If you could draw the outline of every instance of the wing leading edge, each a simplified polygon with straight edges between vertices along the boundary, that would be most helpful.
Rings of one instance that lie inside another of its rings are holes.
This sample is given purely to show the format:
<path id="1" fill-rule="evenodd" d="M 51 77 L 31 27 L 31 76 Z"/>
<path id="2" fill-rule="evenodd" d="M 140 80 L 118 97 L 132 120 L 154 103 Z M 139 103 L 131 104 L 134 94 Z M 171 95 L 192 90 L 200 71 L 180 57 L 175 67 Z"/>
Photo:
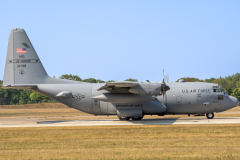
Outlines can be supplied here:
<path id="1" fill-rule="evenodd" d="M 112 93 L 130 93 L 144 95 L 153 95 L 157 96 L 158 95 L 162 95 L 164 91 L 165 92 L 170 89 L 170 87 L 163 83 L 153 82 L 138 82 L 125 81 L 121 82 L 115 82 L 107 83 L 103 86 L 98 89 L 98 91 L 105 90 Z"/>
<path id="2" fill-rule="evenodd" d="M 98 89 L 98 91 L 103 90 L 111 91 L 113 88 L 123 88 L 121 89 L 125 88 L 129 88 L 128 89 L 135 86 L 137 86 L 140 84 L 137 82 L 126 81 L 122 81 L 120 82 L 113 82 L 107 83 L 103 86 Z"/>

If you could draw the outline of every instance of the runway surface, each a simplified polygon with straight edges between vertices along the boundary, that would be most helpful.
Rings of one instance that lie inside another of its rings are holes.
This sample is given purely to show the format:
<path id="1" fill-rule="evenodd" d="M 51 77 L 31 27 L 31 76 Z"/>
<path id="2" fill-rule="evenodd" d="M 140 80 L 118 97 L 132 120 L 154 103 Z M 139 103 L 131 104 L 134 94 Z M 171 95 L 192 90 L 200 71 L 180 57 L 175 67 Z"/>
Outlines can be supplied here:
<path id="1" fill-rule="evenodd" d="M 64 126 L 93 126 L 114 125 L 169 125 L 186 124 L 184 125 L 193 124 L 240 124 L 240 117 L 225 117 L 210 119 L 205 118 L 207 117 L 195 117 L 191 118 L 165 118 L 149 119 L 145 119 L 138 121 L 120 121 L 116 119 L 86 120 L 56 120 L 52 121 L 46 120 L 41 120 L 32 118 L 28 119 L 24 118 L 0 118 L 0 128 L 13 127 L 43 127 Z"/>

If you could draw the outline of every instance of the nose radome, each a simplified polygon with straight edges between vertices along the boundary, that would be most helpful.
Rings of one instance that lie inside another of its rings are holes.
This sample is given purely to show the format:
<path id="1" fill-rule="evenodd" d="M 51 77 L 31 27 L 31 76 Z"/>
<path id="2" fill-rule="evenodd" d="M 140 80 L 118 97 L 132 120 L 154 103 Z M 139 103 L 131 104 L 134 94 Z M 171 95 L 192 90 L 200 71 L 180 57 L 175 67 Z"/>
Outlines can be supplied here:
<path id="1" fill-rule="evenodd" d="M 232 108 L 238 106 L 239 104 L 239 103 L 238 99 L 232 96 L 229 96 L 230 100 L 231 98 L 232 104 Z"/>

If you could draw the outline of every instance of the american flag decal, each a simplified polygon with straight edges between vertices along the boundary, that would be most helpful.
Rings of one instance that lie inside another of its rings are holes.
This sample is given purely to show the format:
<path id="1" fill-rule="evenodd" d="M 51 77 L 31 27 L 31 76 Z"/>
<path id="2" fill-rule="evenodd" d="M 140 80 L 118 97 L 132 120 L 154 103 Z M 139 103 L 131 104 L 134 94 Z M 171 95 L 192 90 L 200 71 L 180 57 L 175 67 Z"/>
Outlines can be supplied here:
<path id="1" fill-rule="evenodd" d="M 27 53 L 26 52 L 26 48 L 17 48 L 17 54 Z"/>

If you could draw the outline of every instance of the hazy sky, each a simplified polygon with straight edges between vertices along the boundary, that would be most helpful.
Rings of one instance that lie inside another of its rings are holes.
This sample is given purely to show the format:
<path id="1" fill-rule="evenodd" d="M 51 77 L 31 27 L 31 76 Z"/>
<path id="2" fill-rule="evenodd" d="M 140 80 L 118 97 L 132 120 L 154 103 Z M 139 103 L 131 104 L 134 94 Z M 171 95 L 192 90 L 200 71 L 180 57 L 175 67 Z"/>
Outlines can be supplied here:
<path id="1" fill-rule="evenodd" d="M 140 81 L 150 80 L 151 81 L 162 81 L 162 70 L 165 69 L 165 73 L 169 75 L 170 81 L 174 81 L 182 77 L 194 77 L 202 79 L 231 75 L 240 72 L 239 62 L 240 58 L 240 1 L 201 0 L 197 1 L 187 0 L 166 1 L 154 0 L 111 0 L 107 1 L 101 0 L 88 0 L 82 1 L 78 0 L 64 1 L 43 0 L 39 1 L 23 1 L 0 0 L 0 80 L 3 77 L 9 34 L 12 28 L 21 28 L 25 29 L 49 76 L 54 76 L 58 77 L 63 74 L 71 74 L 78 75 L 83 79 L 91 77 L 104 80 L 123 80 L 129 78 L 134 78 Z"/>

